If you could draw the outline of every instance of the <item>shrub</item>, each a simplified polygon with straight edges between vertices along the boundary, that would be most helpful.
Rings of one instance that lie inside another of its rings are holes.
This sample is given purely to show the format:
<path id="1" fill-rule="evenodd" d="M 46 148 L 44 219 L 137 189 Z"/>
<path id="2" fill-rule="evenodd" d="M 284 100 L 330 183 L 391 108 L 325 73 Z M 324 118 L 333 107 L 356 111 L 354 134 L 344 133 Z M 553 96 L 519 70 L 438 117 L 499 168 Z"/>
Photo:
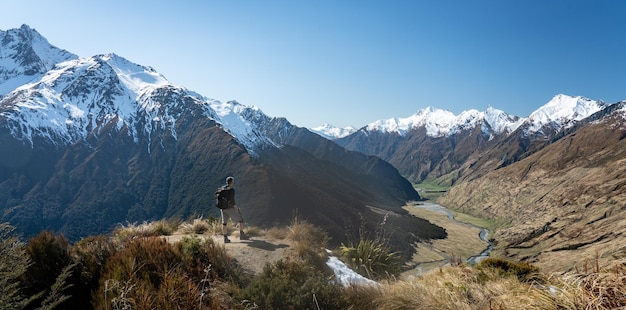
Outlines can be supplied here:
<path id="1" fill-rule="evenodd" d="M 352 244 L 347 246 L 343 244 L 339 248 L 339 257 L 358 273 L 371 278 L 381 278 L 390 275 L 395 275 L 401 270 L 402 262 L 397 253 L 391 252 L 389 247 L 386 244 L 376 240 L 366 239 L 361 239 L 356 245 Z"/>
<path id="2" fill-rule="evenodd" d="M 211 237 L 203 240 L 193 237 L 185 237 L 178 243 L 174 245 L 181 254 L 181 259 L 188 273 L 192 274 L 196 280 L 200 280 L 204 276 L 205 268 L 210 265 L 210 275 L 211 279 L 225 279 L 237 282 L 243 281 L 242 276 L 243 270 L 232 257 L 227 254 L 224 244 L 215 242 Z"/>
<path id="3" fill-rule="evenodd" d="M 50 288 L 57 282 L 57 278 L 62 275 L 66 278 L 70 276 L 64 273 L 70 271 L 65 268 L 73 263 L 69 251 L 69 243 L 65 237 L 61 235 L 57 236 L 52 232 L 44 231 L 38 235 L 30 239 L 26 248 L 26 252 L 32 262 L 25 273 L 23 283 L 25 288 L 24 291 L 29 296 L 34 296 L 43 292 L 50 292 Z M 41 298 L 36 298 L 33 305 L 41 304 L 44 301 L 43 294 Z M 66 287 L 57 283 L 57 288 Z"/>
<path id="4" fill-rule="evenodd" d="M 491 269 L 495 271 L 502 276 L 515 276 L 519 279 L 523 281 L 528 280 L 531 276 L 536 274 L 539 270 L 538 268 L 532 265 L 525 262 L 521 262 L 517 263 L 506 260 L 499 258 L 493 258 L 489 257 L 477 263 L 476 267 L 478 270 Z"/>
<path id="5" fill-rule="evenodd" d="M 273 264 L 267 264 L 264 268 L 263 272 L 256 277 L 251 284 L 240 292 L 238 298 L 249 306 L 256 306 L 262 309 L 336 309 L 343 308 L 347 305 L 341 296 L 341 287 L 331 281 L 320 271 L 301 261 L 281 260 Z"/>
<path id="6" fill-rule="evenodd" d="M 100 236 L 91 236 L 80 240 L 73 245 L 70 250 L 71 255 L 74 261 L 77 265 L 77 271 L 79 280 L 74 287 L 69 288 L 73 298 L 69 301 L 74 309 L 86 309 L 91 307 L 91 292 L 98 288 L 100 278 L 104 270 L 104 266 L 109 258 L 116 253 L 116 247 L 111 238 L 99 235 Z"/>
<path id="7" fill-rule="evenodd" d="M 214 298 L 209 295 L 204 298 L 212 282 L 223 279 L 242 281 L 240 269 L 233 259 L 227 255 L 223 246 L 217 246 L 212 239 L 203 240 L 196 238 L 184 238 L 181 242 L 174 244 L 167 243 L 164 238 L 140 238 L 126 244 L 124 248 L 118 251 L 108 259 L 94 297 L 94 304 L 96 309 L 120 308 L 129 307 L 133 308 L 180 309 L 207 307 L 216 304 Z"/>
<path id="8" fill-rule="evenodd" d="M 13 234 L 14 228 L 7 223 L 0 223 L 0 308 L 5 309 L 21 309 L 26 305 L 27 301 L 25 297 L 20 290 L 20 278 L 25 274 L 30 262 L 29 258 L 25 250 L 25 245 Z"/>

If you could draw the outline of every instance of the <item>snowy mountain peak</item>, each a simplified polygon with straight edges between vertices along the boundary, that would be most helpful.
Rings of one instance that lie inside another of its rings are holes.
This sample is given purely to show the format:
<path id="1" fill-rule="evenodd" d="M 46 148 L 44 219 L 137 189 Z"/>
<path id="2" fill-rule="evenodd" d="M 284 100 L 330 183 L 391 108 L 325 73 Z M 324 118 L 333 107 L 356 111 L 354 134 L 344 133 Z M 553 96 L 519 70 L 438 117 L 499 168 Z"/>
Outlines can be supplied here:
<path id="1" fill-rule="evenodd" d="M 513 131 L 519 127 L 523 121 L 520 117 L 509 114 L 501 110 L 489 106 L 483 115 L 484 122 L 483 127 L 483 132 L 485 132 L 484 126 L 488 125 L 491 129 L 493 133 L 497 134 L 504 133 L 509 133 Z"/>
<path id="2" fill-rule="evenodd" d="M 78 56 L 56 47 L 52 45 L 42 36 L 38 32 L 26 25 L 22 25 L 19 29 L 12 29 L 5 31 L 0 30 L 0 68 L 0 96 L 6 94 L 17 87 L 24 84 L 37 79 L 42 76 L 56 64 L 63 61 L 79 58 Z"/>
<path id="3" fill-rule="evenodd" d="M 593 100 L 579 96 L 575 97 L 559 94 L 546 104 L 535 111 L 530 115 L 526 121 L 528 125 L 526 132 L 531 133 L 541 132 L 542 128 L 548 126 L 555 130 L 571 127 L 575 122 L 579 121 L 603 109 L 607 106 L 606 102 Z"/>
<path id="4" fill-rule="evenodd" d="M 260 144 L 276 145 L 268 139 L 264 139 L 255 131 L 254 120 L 264 117 L 257 107 L 244 106 L 236 102 L 221 103 L 204 97 L 196 93 L 170 83 L 167 79 L 152 68 L 133 63 L 113 53 L 109 53 L 86 58 L 75 58 L 57 63 L 38 76 L 31 77 L 7 94 L 0 96 L 0 119 L 13 136 L 32 144 L 35 136 L 43 137 L 54 143 L 72 143 L 85 138 L 91 134 L 97 136 L 103 128 L 113 126 L 119 130 L 123 128 L 138 143 L 142 134 L 149 142 L 157 134 L 167 132 L 173 137 L 177 137 L 175 124 L 182 114 L 192 108 L 199 108 L 205 116 L 213 119 L 248 149 L 253 153 L 255 148 Z M 0 73 L 7 73 L 6 67 L 1 69 Z M 41 63 L 54 63 L 48 59 Z M 14 68 L 21 68 L 18 63 Z M 18 37 L 23 39 L 28 36 Z"/>
<path id="5" fill-rule="evenodd" d="M 403 135 L 411 129 L 422 126 L 426 128 L 428 136 L 441 136 L 447 134 L 455 121 L 455 115 L 449 111 L 428 107 L 418 111 L 417 113 L 407 118 L 393 118 L 385 120 L 380 120 L 370 124 L 365 128 L 369 131 L 391 132 L 395 132 Z"/>
<path id="6" fill-rule="evenodd" d="M 95 56 L 91 58 L 96 61 L 100 59 L 110 65 L 117 76 L 127 89 L 137 96 L 139 96 L 144 92 L 171 84 L 167 79 L 152 68 L 139 65 L 131 62 L 113 53 Z"/>
<path id="7" fill-rule="evenodd" d="M 133 64 L 122 58 L 113 54 L 108 54 L 65 61 L 57 64 L 40 78 L 23 85 L 1 98 L 2 116 L 7 119 L 13 135 L 32 142 L 33 136 L 37 135 L 45 137 L 52 141 L 59 139 L 68 142 L 74 142 L 79 139 L 84 139 L 89 133 L 96 133 L 108 124 L 114 124 L 119 129 L 126 125 L 130 133 L 136 140 L 138 129 L 130 124 L 139 119 L 139 114 L 151 120 L 146 122 L 152 125 L 154 120 L 164 121 L 169 115 L 158 116 L 154 113 L 160 113 L 159 102 L 150 98 L 152 91 L 169 84 L 162 76 L 150 69 Z M 143 131 L 152 130 L 147 128 Z"/>
<path id="8" fill-rule="evenodd" d="M 486 134 L 491 136 L 505 132 L 513 131 L 519 123 L 519 118 L 508 114 L 502 111 L 489 107 L 484 113 L 473 109 L 462 112 L 457 116 L 450 111 L 428 107 L 419 111 L 415 114 L 407 118 L 394 118 L 386 120 L 380 120 L 370 124 L 365 128 L 369 131 L 394 132 L 403 135 L 414 128 L 425 127 L 428 136 L 437 137 L 448 136 L 457 133 L 461 130 L 467 130 L 482 124 L 482 131 Z"/>
<path id="9" fill-rule="evenodd" d="M 351 126 L 340 128 L 326 123 L 317 127 L 309 129 L 311 131 L 327 139 L 332 140 L 342 138 L 356 132 L 355 128 Z"/>

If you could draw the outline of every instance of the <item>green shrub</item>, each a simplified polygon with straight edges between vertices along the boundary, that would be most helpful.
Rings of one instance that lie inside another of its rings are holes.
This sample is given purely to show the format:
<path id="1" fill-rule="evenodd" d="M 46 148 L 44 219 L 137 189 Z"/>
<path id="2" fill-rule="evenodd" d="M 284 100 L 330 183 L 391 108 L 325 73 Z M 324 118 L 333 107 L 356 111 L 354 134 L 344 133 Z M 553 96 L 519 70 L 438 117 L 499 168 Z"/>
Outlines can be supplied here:
<path id="1" fill-rule="evenodd" d="M 194 237 L 186 237 L 174 245 L 181 254 L 181 260 L 186 271 L 193 276 L 196 280 L 200 280 L 205 274 L 205 268 L 210 265 L 210 279 L 223 279 L 235 281 L 237 283 L 244 281 L 243 276 L 243 270 L 232 257 L 227 254 L 224 244 L 215 242 L 212 238 L 202 239 Z"/>
<path id="2" fill-rule="evenodd" d="M 64 236 L 60 235 L 56 236 L 53 232 L 43 231 L 40 234 L 30 239 L 26 248 L 26 252 L 32 262 L 25 273 L 23 283 L 25 288 L 24 291 L 29 296 L 50 292 L 50 288 L 57 282 L 57 278 L 64 273 L 65 268 L 73 263 L 72 259 L 69 253 L 69 242 Z M 32 305 L 40 305 L 44 300 L 41 294 L 41 298 L 37 298 Z M 69 275 L 64 275 L 64 277 L 69 277 Z"/>
<path id="3" fill-rule="evenodd" d="M 273 264 L 267 264 L 264 268 L 263 272 L 256 277 L 251 284 L 240 292 L 238 298 L 249 306 L 256 306 L 261 309 L 336 309 L 345 308 L 346 304 L 341 296 L 341 287 L 331 281 L 320 271 L 301 261 L 285 261 L 281 260 Z"/>
<path id="4" fill-rule="evenodd" d="M 504 259 L 498 258 L 493 258 L 489 257 L 479 262 L 475 267 L 479 270 L 489 269 L 494 270 L 501 276 L 515 276 L 521 281 L 528 280 L 531 276 L 536 274 L 539 270 L 538 268 L 532 265 L 525 262 L 521 262 L 517 263 L 509 261 Z"/>
<path id="5" fill-rule="evenodd" d="M 74 287 L 70 288 L 72 298 L 69 302 L 73 306 L 72 309 L 87 309 L 91 307 L 91 292 L 98 288 L 100 278 L 104 271 L 104 267 L 108 259 L 116 253 L 116 246 L 110 238 L 105 236 L 100 235 L 98 236 L 91 236 L 80 240 L 73 245 L 70 250 L 71 255 L 77 266 L 77 271 L 79 279 Z"/>
<path id="6" fill-rule="evenodd" d="M 30 263 L 29 258 L 25 250 L 25 245 L 13 234 L 14 228 L 7 223 L 0 223 L 0 309 L 21 309 L 26 306 L 27 301 L 25 296 L 20 290 L 20 280 L 26 272 Z"/>
<path id="7" fill-rule="evenodd" d="M 384 243 L 376 240 L 366 239 L 361 239 L 356 245 L 351 244 L 347 246 L 342 244 L 339 250 L 339 257 L 358 273 L 371 278 L 380 278 L 390 275 L 394 275 L 401 270 L 402 262 L 397 253 L 391 251 L 389 247 Z"/>

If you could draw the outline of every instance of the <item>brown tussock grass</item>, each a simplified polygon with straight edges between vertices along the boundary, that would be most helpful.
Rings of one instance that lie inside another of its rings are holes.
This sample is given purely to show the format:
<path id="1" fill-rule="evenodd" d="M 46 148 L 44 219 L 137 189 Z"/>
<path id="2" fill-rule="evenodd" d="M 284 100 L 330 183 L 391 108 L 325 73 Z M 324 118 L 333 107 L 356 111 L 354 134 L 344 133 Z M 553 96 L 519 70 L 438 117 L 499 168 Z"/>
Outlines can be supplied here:
<path id="1" fill-rule="evenodd" d="M 538 273 L 528 278 L 521 278 L 511 274 L 503 274 L 502 270 L 462 266 L 450 266 L 404 281 L 384 281 L 378 286 L 352 286 L 344 289 L 344 298 L 357 309 L 502 309 L 624 309 L 626 305 L 626 262 L 618 262 L 614 267 L 604 270 L 594 270 L 586 274 L 575 273 L 544 275 Z"/>

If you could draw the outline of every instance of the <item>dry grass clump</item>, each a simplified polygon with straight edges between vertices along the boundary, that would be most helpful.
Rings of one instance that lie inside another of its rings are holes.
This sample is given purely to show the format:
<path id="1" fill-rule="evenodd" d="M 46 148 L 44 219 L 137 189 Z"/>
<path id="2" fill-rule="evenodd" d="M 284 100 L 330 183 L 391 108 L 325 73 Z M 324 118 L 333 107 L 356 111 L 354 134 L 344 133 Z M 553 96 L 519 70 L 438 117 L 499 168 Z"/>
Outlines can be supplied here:
<path id="1" fill-rule="evenodd" d="M 218 221 L 213 219 L 206 220 L 201 217 L 192 220 L 191 222 L 187 222 L 181 223 L 176 231 L 176 234 L 206 234 L 204 233 L 212 234 L 216 233 L 218 228 L 219 228 L 221 232 L 221 226 L 218 225 Z"/>
<path id="2" fill-rule="evenodd" d="M 528 264 L 507 262 L 497 259 L 487 259 L 493 261 L 473 267 L 459 266 L 448 266 L 407 281 L 387 281 L 378 286 L 353 286 L 344 289 L 344 297 L 349 304 L 359 309 L 536 309 L 623 309 L 626 305 L 626 263 L 622 262 L 610 269 L 583 274 L 555 274 L 548 276 L 537 273 L 537 270 Z"/>
<path id="3" fill-rule="evenodd" d="M 136 237 L 143 237 L 166 236 L 171 235 L 178 228 L 178 223 L 174 221 L 162 220 L 151 222 L 143 222 L 142 224 L 130 223 L 124 226 L 122 225 L 117 228 L 113 231 L 113 237 L 119 241 L 125 240 L 129 240 Z"/>
<path id="4" fill-rule="evenodd" d="M 287 237 L 294 242 L 293 248 L 297 256 L 315 266 L 323 266 L 327 258 L 326 248 L 329 240 L 328 234 L 323 230 L 305 221 L 302 221 L 295 218 L 287 228 Z"/>
<path id="5" fill-rule="evenodd" d="M 550 287 L 553 296 L 563 308 L 570 309 L 626 309 L 626 262 L 622 261 L 616 263 L 613 267 L 602 270 L 596 266 L 593 271 L 582 273 L 570 273 L 563 275 L 553 275 L 549 277 Z"/>
<path id="6" fill-rule="evenodd" d="M 348 298 L 352 303 L 358 302 L 361 309 L 492 309 L 556 309 L 548 293 L 534 287 L 528 283 L 521 282 L 514 276 L 503 277 L 495 271 L 488 272 L 466 267 L 444 267 L 440 271 L 427 274 L 410 281 L 391 281 L 382 283 L 380 287 L 357 288 L 348 288 Z"/>
<path id="7" fill-rule="evenodd" d="M 265 236 L 272 239 L 279 240 L 283 240 L 289 237 L 289 230 L 285 227 L 273 227 L 265 231 Z"/>

